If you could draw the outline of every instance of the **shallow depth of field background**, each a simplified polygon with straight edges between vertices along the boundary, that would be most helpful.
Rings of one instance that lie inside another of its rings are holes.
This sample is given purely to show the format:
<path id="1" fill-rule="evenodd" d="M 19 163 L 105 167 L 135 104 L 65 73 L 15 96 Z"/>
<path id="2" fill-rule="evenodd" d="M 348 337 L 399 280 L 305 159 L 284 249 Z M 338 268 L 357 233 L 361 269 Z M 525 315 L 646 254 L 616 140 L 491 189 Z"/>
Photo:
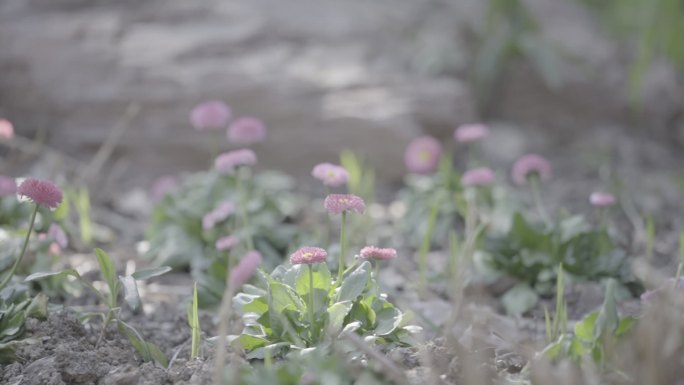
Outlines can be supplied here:
<path id="1" fill-rule="evenodd" d="M 185 1 L 5 0 L 0 3 L 0 116 L 12 120 L 18 135 L 36 139 L 86 164 L 111 134 L 116 145 L 93 190 L 148 188 L 154 178 L 165 174 L 204 169 L 214 137 L 195 133 L 187 117 L 193 105 L 211 98 L 228 102 L 236 116 L 251 115 L 263 119 L 269 127 L 269 139 L 258 148 L 261 167 L 281 169 L 306 181 L 312 165 L 322 161 L 337 161 L 340 149 L 351 148 L 371 162 L 383 182 L 399 182 L 405 173 L 401 155 L 409 140 L 425 132 L 451 143 L 455 125 L 481 120 L 493 125 L 494 138 L 488 145 L 493 164 L 507 165 L 524 151 L 535 151 L 566 161 L 568 169 L 557 173 L 563 178 L 595 177 L 600 163 L 613 160 L 640 176 L 644 166 L 653 171 L 638 180 L 641 185 L 656 173 L 678 173 L 684 136 L 682 70 L 682 5 L 669 0 L 636 1 L 552 0 L 511 1 L 491 0 L 360 1 L 264 0 Z M 64 167 L 51 161 L 39 166 L 23 157 L 2 158 L 0 173 L 26 174 L 29 167 Z"/>

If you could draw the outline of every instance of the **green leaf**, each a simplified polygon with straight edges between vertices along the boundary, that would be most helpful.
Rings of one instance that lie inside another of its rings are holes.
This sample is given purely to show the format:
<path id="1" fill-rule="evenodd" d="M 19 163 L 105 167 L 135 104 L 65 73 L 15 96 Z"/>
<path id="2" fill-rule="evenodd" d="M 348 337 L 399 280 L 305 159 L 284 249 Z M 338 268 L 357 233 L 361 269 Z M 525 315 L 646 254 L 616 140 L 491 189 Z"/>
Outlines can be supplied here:
<path id="1" fill-rule="evenodd" d="M 201 339 L 200 331 L 201 332 L 199 320 L 198 309 L 198 302 L 197 285 L 198 284 L 194 283 L 193 288 L 193 298 L 188 317 L 189 324 L 191 328 L 192 341 L 191 350 L 191 359 L 195 360 L 198 356 Z"/>
<path id="2" fill-rule="evenodd" d="M 118 283 L 116 271 L 112 260 L 108 254 L 104 251 L 96 247 L 95 252 L 101 271 L 102 276 L 109 288 L 112 299 L 113 298 L 112 302 L 115 302 L 118 295 L 119 288 Z"/>
<path id="3" fill-rule="evenodd" d="M 337 302 L 341 302 L 349 300 L 353 300 L 363 293 L 364 290 L 370 279 L 371 264 L 367 261 L 365 261 L 345 278 L 341 285 L 337 300 Z"/>
<path id="4" fill-rule="evenodd" d="M 399 327 L 402 320 L 402 314 L 397 308 L 393 307 L 386 307 L 376 313 L 376 319 L 377 325 L 374 331 L 375 334 L 381 336 L 388 335 L 395 331 Z"/>
<path id="5" fill-rule="evenodd" d="M 154 277 L 162 275 L 172 270 L 172 268 L 168 266 L 159 267 L 146 269 L 145 269 L 134 272 L 131 276 L 136 280 L 145 280 Z"/>
<path id="6" fill-rule="evenodd" d="M 332 280 L 330 271 L 325 263 L 320 263 L 313 266 L 313 285 L 314 289 L 321 289 L 327 292 L 330 290 Z M 298 271 L 295 288 L 298 294 L 303 297 L 306 294 L 310 292 L 309 283 L 309 276 L 308 269 L 303 268 Z"/>
<path id="7" fill-rule="evenodd" d="M 604 336 L 611 335 L 619 328 L 619 320 L 615 296 L 615 291 L 617 283 L 614 279 L 610 279 L 607 284 L 606 293 L 603 305 L 599 312 L 593 334 L 594 338 L 597 340 Z"/>
<path id="8" fill-rule="evenodd" d="M 233 305 L 236 310 L 241 314 L 250 313 L 255 313 L 260 315 L 266 313 L 268 310 L 268 305 L 267 300 L 265 295 L 255 295 L 244 293 L 238 293 L 233 299 Z"/>
<path id="9" fill-rule="evenodd" d="M 290 343 L 286 342 L 281 342 L 272 344 L 257 348 L 248 353 L 245 358 L 248 360 L 255 359 L 264 359 L 267 352 L 269 353 L 270 357 L 276 357 L 280 356 L 287 351 L 291 347 Z"/>
<path id="10" fill-rule="evenodd" d="M 304 313 L 306 306 L 301 297 L 289 286 L 272 280 L 269 284 L 271 302 L 269 305 L 269 312 L 282 313 L 287 307 Z"/>
<path id="11" fill-rule="evenodd" d="M 339 302 L 334 304 L 327 309 L 328 317 L 327 331 L 335 336 L 339 334 L 342 330 L 344 324 L 344 320 L 347 315 L 351 309 L 353 304 L 351 301 L 345 301 L 343 302 Z"/>
<path id="12" fill-rule="evenodd" d="M 615 337 L 619 337 L 625 334 L 630 331 L 636 322 L 636 319 L 632 317 L 627 317 L 625 318 L 620 320 L 617 330 L 615 332 Z"/>
<path id="13" fill-rule="evenodd" d="M 26 311 L 27 316 L 30 317 L 42 320 L 46 320 L 48 315 L 48 298 L 46 294 L 42 293 L 38 293 L 31 301 L 31 302 L 27 308 Z"/>
<path id="14" fill-rule="evenodd" d="M 528 285 L 524 283 L 520 283 L 512 288 L 504 294 L 501 300 L 507 314 L 514 315 L 521 315 L 532 309 L 537 303 L 539 298 L 536 292 Z"/>
<path id="15" fill-rule="evenodd" d="M 584 317 L 581 321 L 575 324 L 574 332 L 576 337 L 583 341 L 587 342 L 591 342 L 595 339 L 593 333 L 595 326 L 599 313 L 598 311 L 595 311 Z"/>
<path id="16" fill-rule="evenodd" d="M 133 327 L 121 321 L 117 322 L 119 331 L 127 337 L 133 346 L 141 356 L 144 361 L 155 361 L 165 368 L 168 367 L 168 361 L 166 357 L 157 346 L 151 343 L 144 341 Z"/>
<path id="17" fill-rule="evenodd" d="M 119 279 L 123 287 L 124 291 L 124 300 L 127 302 L 133 313 L 138 313 L 141 309 L 142 305 L 137 286 L 136 280 L 131 276 L 119 276 Z"/>
<path id="18" fill-rule="evenodd" d="M 70 275 L 78 278 L 80 276 L 76 270 L 72 269 L 62 270 L 64 271 L 54 272 L 40 272 L 32 274 L 25 278 L 23 282 L 30 282 L 40 280 L 46 278 L 60 276 L 66 276 Z"/>
<path id="19" fill-rule="evenodd" d="M 244 349 L 250 351 L 267 345 L 270 343 L 267 339 L 247 334 L 242 334 L 231 342 L 232 346 Z"/>

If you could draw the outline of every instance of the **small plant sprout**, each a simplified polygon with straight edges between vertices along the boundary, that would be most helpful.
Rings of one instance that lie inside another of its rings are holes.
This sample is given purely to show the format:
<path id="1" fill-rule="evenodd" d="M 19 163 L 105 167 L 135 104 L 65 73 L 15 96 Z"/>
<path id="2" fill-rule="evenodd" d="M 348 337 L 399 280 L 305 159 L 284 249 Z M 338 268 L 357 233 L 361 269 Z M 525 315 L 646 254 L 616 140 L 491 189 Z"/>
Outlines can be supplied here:
<path id="1" fill-rule="evenodd" d="M 230 142 L 242 145 L 247 145 L 261 142 L 265 140 L 267 135 L 267 129 L 265 124 L 260 120 L 254 117 L 241 117 L 231 123 L 227 130 L 227 137 Z"/>
<path id="2" fill-rule="evenodd" d="M 378 276 L 379 270 L 380 262 L 384 260 L 390 260 L 396 258 L 397 252 L 394 248 L 381 248 L 374 246 L 366 246 L 360 250 L 359 258 L 373 261 L 375 271 L 374 276 L 376 280 L 378 279 L 379 275 Z"/>
<path id="3" fill-rule="evenodd" d="M 542 219 L 548 224 L 550 224 L 550 218 L 547 213 L 541 197 L 541 182 L 550 178 L 551 174 L 551 167 L 549 162 L 541 156 L 536 154 L 528 154 L 519 158 L 514 164 L 512 171 L 512 178 L 515 183 L 520 186 L 529 185 L 531 189 L 536 206 Z"/>
<path id="4" fill-rule="evenodd" d="M 555 307 L 556 305 L 555 315 L 552 320 L 546 308 L 545 309 L 545 322 L 547 341 L 549 344 L 557 340 L 567 332 L 567 305 L 564 296 L 564 279 L 563 266 L 561 263 L 558 268 L 556 287 L 556 300 Z"/>
<path id="5" fill-rule="evenodd" d="M 350 194 L 329 194 L 324 201 L 324 206 L 329 214 L 341 214 L 342 218 L 341 224 L 340 241 L 340 252 L 338 266 L 338 286 L 341 282 L 345 268 L 346 250 L 346 216 L 347 212 L 363 213 L 366 209 L 365 202 L 358 196 Z"/>
<path id="6" fill-rule="evenodd" d="M 199 356 L 199 352 L 201 341 L 201 330 L 199 321 L 198 308 L 198 303 L 197 286 L 196 282 L 193 286 L 193 294 L 192 301 L 188 309 L 187 316 L 189 325 L 191 329 L 191 360 L 196 360 Z"/>
<path id="7" fill-rule="evenodd" d="M 223 384 L 224 368 L 225 364 L 226 336 L 228 332 L 228 322 L 231 316 L 232 303 L 232 299 L 237 289 L 246 283 L 249 279 L 255 273 L 262 262 L 262 257 L 260 253 L 256 251 L 251 251 L 242 257 L 238 265 L 229 272 L 226 277 L 227 280 L 219 313 L 219 324 L 216 348 L 216 352 L 214 372 L 214 384 L 219 385 Z"/>
<path id="8" fill-rule="evenodd" d="M 404 158 L 405 165 L 409 172 L 419 174 L 430 174 L 437 170 L 442 153 L 442 146 L 436 139 L 430 136 L 423 136 L 412 141 L 407 147 L 405 151 Z"/>
<path id="9" fill-rule="evenodd" d="M 8 273 L 4 276 L 0 282 L 0 289 L 4 288 L 10 281 L 14 273 L 21 262 L 26 252 L 29 241 L 35 222 L 39 207 L 44 207 L 50 209 L 56 209 L 61 203 L 63 199 L 63 194 L 59 187 L 48 181 L 29 178 L 25 180 L 22 184 L 17 187 L 17 192 L 19 195 L 27 198 L 34 203 L 35 207 L 31 216 L 29 227 L 25 237 L 22 249 Z"/>
<path id="10" fill-rule="evenodd" d="M 324 249 L 316 247 L 302 247 L 290 256 L 290 261 L 292 265 L 301 264 L 306 264 L 308 268 L 309 282 L 309 290 L 307 298 L 307 305 L 309 317 L 309 322 L 312 327 L 311 329 L 311 333 L 316 332 L 313 327 L 315 318 L 314 317 L 314 312 L 315 306 L 313 276 L 313 270 L 311 265 L 315 263 L 324 263 L 327 257 L 327 253 Z M 312 336 L 312 340 L 317 337 Z"/>

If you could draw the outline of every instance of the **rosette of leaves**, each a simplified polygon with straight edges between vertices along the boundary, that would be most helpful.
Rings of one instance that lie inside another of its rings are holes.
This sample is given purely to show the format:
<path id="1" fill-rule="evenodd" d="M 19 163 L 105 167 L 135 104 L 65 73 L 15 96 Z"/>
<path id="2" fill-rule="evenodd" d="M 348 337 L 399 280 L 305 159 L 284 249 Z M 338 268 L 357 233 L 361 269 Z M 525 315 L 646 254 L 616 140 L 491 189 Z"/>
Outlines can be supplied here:
<path id="1" fill-rule="evenodd" d="M 290 351 L 299 351 L 330 343 L 343 333 L 354 332 L 364 337 L 366 341 L 381 344 L 407 346 L 412 344 L 411 334 L 416 327 L 406 325 L 409 317 L 388 301 L 386 295 L 381 293 L 376 281 L 371 276 L 371 263 L 365 261 L 345 275 L 339 288 L 333 285 L 330 271 L 325 263 L 313 265 L 313 289 L 309 283 L 308 266 L 277 267 L 270 275 L 261 272 L 262 287 L 245 285 L 243 292 L 236 295 L 233 302 L 245 326 L 241 335 L 231 337 L 232 345 L 248 351 L 247 358 L 263 358 L 267 352 L 271 356 L 281 355 Z M 307 305 L 310 295 L 313 295 L 314 319 L 313 326 L 309 321 Z"/>
<path id="2" fill-rule="evenodd" d="M 267 266 L 276 266 L 288 249 L 291 243 L 296 241 L 297 229 L 292 220 L 300 212 L 301 200 L 293 191 L 294 182 L 289 176 L 275 172 L 264 172 L 242 179 L 244 194 L 247 198 L 243 209 L 240 203 L 238 188 L 233 178 L 221 175 L 212 170 L 186 176 L 179 190 L 166 196 L 155 206 L 147 236 L 151 246 L 144 256 L 153 260 L 155 265 L 163 265 L 179 268 L 189 267 L 194 280 L 200 284 L 198 288 L 201 305 L 218 303 L 223 293 L 227 268 L 225 252 L 216 251 L 215 243 L 218 238 L 229 234 L 236 235 L 245 240 L 247 235 L 252 237 L 255 247 L 263 256 Z M 236 205 L 236 212 L 209 231 L 202 228 L 202 217 L 227 199 Z M 249 227 L 242 226 L 239 210 L 245 209 L 248 217 Z"/>
<path id="3" fill-rule="evenodd" d="M 635 294 L 640 289 L 632 274 L 628 257 L 625 251 L 617 247 L 605 229 L 594 229 L 580 216 L 572 216 L 561 219 L 551 227 L 529 222 L 519 213 L 515 213 L 510 228 L 505 234 L 490 234 L 483 240 L 481 258 L 484 265 L 516 279 L 519 283 L 507 292 L 501 299 L 508 313 L 521 314 L 536 306 L 539 296 L 551 296 L 557 276 L 557 268 L 561 263 L 565 273 L 575 280 L 596 282 L 609 278 L 614 278 Z"/>
<path id="4" fill-rule="evenodd" d="M 375 371 L 370 367 L 359 362 L 349 362 L 342 353 L 325 349 L 322 354 L 313 354 L 297 357 L 291 357 L 271 366 L 246 366 L 239 369 L 242 375 L 231 378 L 240 378 L 240 385 L 256 385 L 269 384 L 276 385 L 327 384 L 350 385 L 358 384 L 373 385 L 389 384 L 394 382 L 384 379 L 384 375 Z"/>

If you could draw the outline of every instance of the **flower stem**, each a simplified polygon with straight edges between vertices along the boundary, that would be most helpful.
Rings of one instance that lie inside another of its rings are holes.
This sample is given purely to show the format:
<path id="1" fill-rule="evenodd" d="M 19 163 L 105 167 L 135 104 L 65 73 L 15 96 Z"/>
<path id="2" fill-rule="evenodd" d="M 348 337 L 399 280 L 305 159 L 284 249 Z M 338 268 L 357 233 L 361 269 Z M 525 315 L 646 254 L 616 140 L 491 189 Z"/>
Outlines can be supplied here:
<path id="1" fill-rule="evenodd" d="M 547 225 L 551 225 L 551 221 L 549 216 L 546 210 L 541 197 L 541 189 L 538 176 L 531 176 L 529 179 L 531 187 L 534 202 L 540 215 L 542 219 Z"/>
<path id="2" fill-rule="evenodd" d="M 27 233 L 25 239 L 21 252 L 21 253 L 11 268 L 8 274 L 5 276 L 0 284 L 0 289 L 4 288 L 9 282 L 24 256 L 27 249 L 28 244 L 31 233 L 34 225 L 38 210 L 38 206 L 36 203 L 30 222 L 29 228 Z"/>
<path id="3" fill-rule="evenodd" d="M 341 230 L 340 237 L 340 251 L 338 267 L 338 277 L 337 282 L 341 282 L 344 271 L 345 266 L 346 238 L 345 240 L 346 224 L 346 211 L 343 211 L 342 214 Z"/>
<path id="4" fill-rule="evenodd" d="M 314 326 L 314 298 L 313 275 L 313 269 L 311 264 L 308 264 L 309 280 L 309 286 L 308 309 L 308 313 L 311 331 L 311 343 L 313 344 L 316 338 L 316 329 Z"/>
<path id="5" fill-rule="evenodd" d="M 254 250 L 254 243 L 250 228 L 249 227 L 249 219 L 248 215 L 246 197 L 244 183 L 242 183 L 242 178 L 239 168 L 236 172 L 236 187 L 238 194 L 238 203 L 240 207 L 241 222 L 243 226 L 246 231 L 247 243 L 249 250 Z"/>

